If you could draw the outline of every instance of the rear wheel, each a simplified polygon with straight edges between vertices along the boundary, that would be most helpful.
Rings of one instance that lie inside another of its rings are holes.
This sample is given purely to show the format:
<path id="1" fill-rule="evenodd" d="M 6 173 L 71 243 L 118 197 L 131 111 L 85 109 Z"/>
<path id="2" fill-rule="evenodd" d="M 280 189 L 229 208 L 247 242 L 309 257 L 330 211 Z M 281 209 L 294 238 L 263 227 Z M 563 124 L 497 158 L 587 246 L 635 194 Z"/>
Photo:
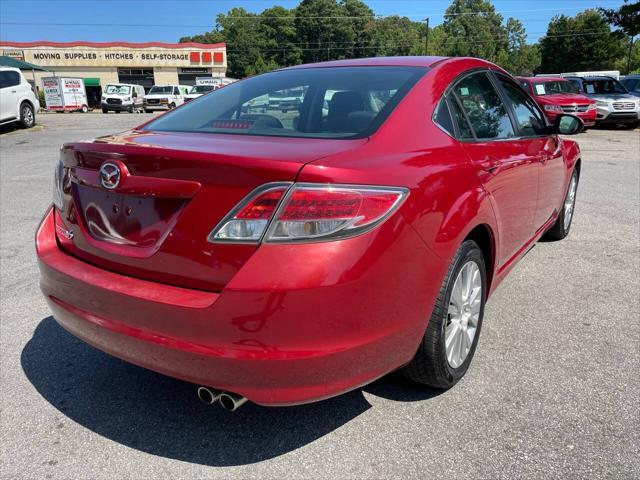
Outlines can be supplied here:
<path id="1" fill-rule="evenodd" d="M 481 328 L 486 295 L 486 273 L 483 255 L 475 241 L 467 240 L 462 244 L 452 260 L 444 280 L 425 333 L 416 355 L 403 370 L 404 375 L 417 382 L 437 388 L 449 388 L 456 384 L 465 374 L 473 358 Z"/>
<path id="2" fill-rule="evenodd" d="M 568 188 L 561 210 L 555 223 L 546 233 L 544 237 L 549 240 L 563 240 L 569 233 L 574 213 L 578 182 L 578 175 L 576 170 L 574 168 L 569 184 Z"/>
<path id="3" fill-rule="evenodd" d="M 32 128 L 35 124 L 35 113 L 33 107 L 27 102 L 23 102 L 20 107 L 20 124 L 25 128 Z"/>
<path id="4" fill-rule="evenodd" d="M 104 108 L 102 110 L 103 114 L 109 113 L 108 112 L 109 110 Z"/>
<path id="5" fill-rule="evenodd" d="M 88 109 L 87 105 L 83 105 L 81 109 L 82 114 L 83 113 L 87 113 L 88 111 Z"/>

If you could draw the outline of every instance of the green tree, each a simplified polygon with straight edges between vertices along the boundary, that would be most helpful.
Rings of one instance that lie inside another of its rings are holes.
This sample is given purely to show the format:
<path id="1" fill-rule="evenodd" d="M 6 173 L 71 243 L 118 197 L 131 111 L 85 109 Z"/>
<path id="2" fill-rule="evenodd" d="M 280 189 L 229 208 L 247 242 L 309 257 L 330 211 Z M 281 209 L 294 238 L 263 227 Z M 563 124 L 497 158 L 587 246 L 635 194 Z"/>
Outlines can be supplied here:
<path id="1" fill-rule="evenodd" d="M 265 10 L 260 15 L 259 30 L 265 49 L 262 54 L 267 63 L 279 65 L 295 65 L 301 63 L 302 59 L 302 51 L 298 43 L 297 33 L 295 23 L 295 17 L 292 11 L 280 6 L 276 6 Z"/>
<path id="2" fill-rule="evenodd" d="M 333 59 L 347 58 L 355 41 L 354 31 L 344 5 L 334 0 L 302 0 L 295 10 L 296 17 L 295 22 L 298 40 L 303 46 L 302 58 L 304 63 L 315 62 Z"/>
<path id="3" fill-rule="evenodd" d="M 594 10 L 586 10 L 573 17 L 562 15 L 553 17 L 548 27 L 546 34 L 540 41 L 541 64 L 537 71 L 548 73 L 556 73 L 581 70 L 600 70 L 611 69 L 622 56 L 624 52 L 624 45 L 619 34 L 611 32 L 607 22 Z"/>
<path id="4" fill-rule="evenodd" d="M 628 37 L 628 50 L 626 62 L 623 68 L 619 68 L 629 74 L 633 69 L 632 64 L 635 47 L 634 46 L 634 39 L 640 32 L 640 0 L 633 3 L 627 3 L 627 0 L 623 0 L 626 2 L 618 9 L 610 9 L 598 8 L 599 12 L 608 23 L 617 27 L 617 31 Z"/>
<path id="5" fill-rule="evenodd" d="M 244 72 L 244 76 L 250 76 L 265 73 L 278 68 L 280 66 L 273 60 L 265 61 L 261 54 L 259 54 L 254 64 L 247 66 Z"/>
<path id="6" fill-rule="evenodd" d="M 506 25 L 507 43 L 507 49 L 497 53 L 497 63 L 510 72 L 515 75 L 531 75 L 540 63 L 540 53 L 537 45 L 529 45 L 526 41 L 527 36 L 523 24 L 518 20 L 513 18 L 509 18 Z"/>
<path id="7" fill-rule="evenodd" d="M 492 61 L 498 61 L 500 52 L 507 51 L 508 41 L 506 28 L 502 24 L 502 16 L 495 11 L 495 7 L 488 0 L 453 0 L 452 4 L 446 9 L 443 27 L 446 37 L 442 47 L 445 55 L 450 56 L 471 56 L 483 58 Z"/>
<path id="8" fill-rule="evenodd" d="M 424 35 L 421 35 L 420 26 L 417 22 L 413 22 L 406 17 L 390 16 L 376 20 L 376 30 L 373 41 L 373 48 L 369 52 L 369 56 L 390 56 L 419 55 L 424 54 L 424 45 L 423 41 Z"/>

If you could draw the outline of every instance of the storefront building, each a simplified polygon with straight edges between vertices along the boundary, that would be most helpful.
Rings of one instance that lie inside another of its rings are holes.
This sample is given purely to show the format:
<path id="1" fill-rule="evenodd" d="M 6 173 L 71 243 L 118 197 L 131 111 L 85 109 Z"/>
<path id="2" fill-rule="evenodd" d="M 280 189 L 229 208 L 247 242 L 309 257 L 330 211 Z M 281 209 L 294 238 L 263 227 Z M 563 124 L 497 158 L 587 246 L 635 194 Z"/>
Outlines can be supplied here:
<path id="1" fill-rule="evenodd" d="M 41 66 L 49 70 L 44 72 L 35 72 L 35 83 L 40 89 L 42 77 L 53 76 L 83 78 L 90 98 L 100 94 L 102 88 L 111 83 L 129 83 L 142 85 L 147 90 L 154 85 L 194 85 L 196 77 L 212 76 L 217 77 L 225 77 L 227 65 L 226 44 L 179 43 L 175 44 L 155 42 L 143 43 L 115 42 L 14 42 L 0 41 L 0 54 Z"/>

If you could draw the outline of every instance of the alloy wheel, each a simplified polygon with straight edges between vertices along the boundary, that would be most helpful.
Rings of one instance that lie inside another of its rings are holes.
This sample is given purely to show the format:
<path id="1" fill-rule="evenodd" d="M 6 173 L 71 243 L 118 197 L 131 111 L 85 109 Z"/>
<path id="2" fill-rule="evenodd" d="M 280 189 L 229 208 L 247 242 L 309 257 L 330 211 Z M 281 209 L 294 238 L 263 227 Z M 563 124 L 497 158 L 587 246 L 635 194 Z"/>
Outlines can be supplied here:
<path id="1" fill-rule="evenodd" d="M 573 174 L 571 179 L 570 184 L 566 198 L 564 204 L 564 227 L 565 231 L 569 229 L 571 222 L 574 209 L 576 196 L 577 186 L 577 178 L 575 174 Z"/>
<path id="2" fill-rule="evenodd" d="M 482 282 L 480 270 L 475 261 L 469 261 L 462 267 L 457 276 L 451 293 L 445 330 L 445 349 L 448 363 L 453 368 L 458 368 L 463 364 L 469 353 L 475 337 L 478 325 L 482 301 Z"/>
<path id="3" fill-rule="evenodd" d="M 34 121 L 34 115 L 32 109 L 28 106 L 25 105 L 22 109 L 22 116 L 23 122 L 26 127 L 30 127 L 33 125 Z"/>

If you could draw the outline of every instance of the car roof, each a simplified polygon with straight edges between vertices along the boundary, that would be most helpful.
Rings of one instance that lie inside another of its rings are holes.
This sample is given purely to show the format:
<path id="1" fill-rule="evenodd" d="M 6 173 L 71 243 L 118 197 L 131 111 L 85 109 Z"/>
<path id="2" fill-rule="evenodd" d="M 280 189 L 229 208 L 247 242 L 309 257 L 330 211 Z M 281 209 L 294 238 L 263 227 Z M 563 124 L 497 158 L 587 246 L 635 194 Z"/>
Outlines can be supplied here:
<path id="1" fill-rule="evenodd" d="M 525 80 L 533 82 L 557 81 L 566 81 L 568 80 L 564 77 L 556 76 L 538 76 L 534 77 L 517 77 L 517 79 L 521 80 Z"/>
<path id="2" fill-rule="evenodd" d="M 606 76 L 602 75 L 603 76 L 596 75 L 598 76 L 569 76 L 564 78 L 576 78 L 589 81 L 604 80 L 615 80 L 615 78 L 610 76 Z"/>
<path id="3" fill-rule="evenodd" d="M 312 63 L 288 67 L 282 70 L 294 69 L 317 68 L 356 66 L 401 66 L 424 67 L 430 67 L 437 63 L 451 57 L 427 56 L 399 56 L 397 57 L 381 57 L 363 58 Z"/>

